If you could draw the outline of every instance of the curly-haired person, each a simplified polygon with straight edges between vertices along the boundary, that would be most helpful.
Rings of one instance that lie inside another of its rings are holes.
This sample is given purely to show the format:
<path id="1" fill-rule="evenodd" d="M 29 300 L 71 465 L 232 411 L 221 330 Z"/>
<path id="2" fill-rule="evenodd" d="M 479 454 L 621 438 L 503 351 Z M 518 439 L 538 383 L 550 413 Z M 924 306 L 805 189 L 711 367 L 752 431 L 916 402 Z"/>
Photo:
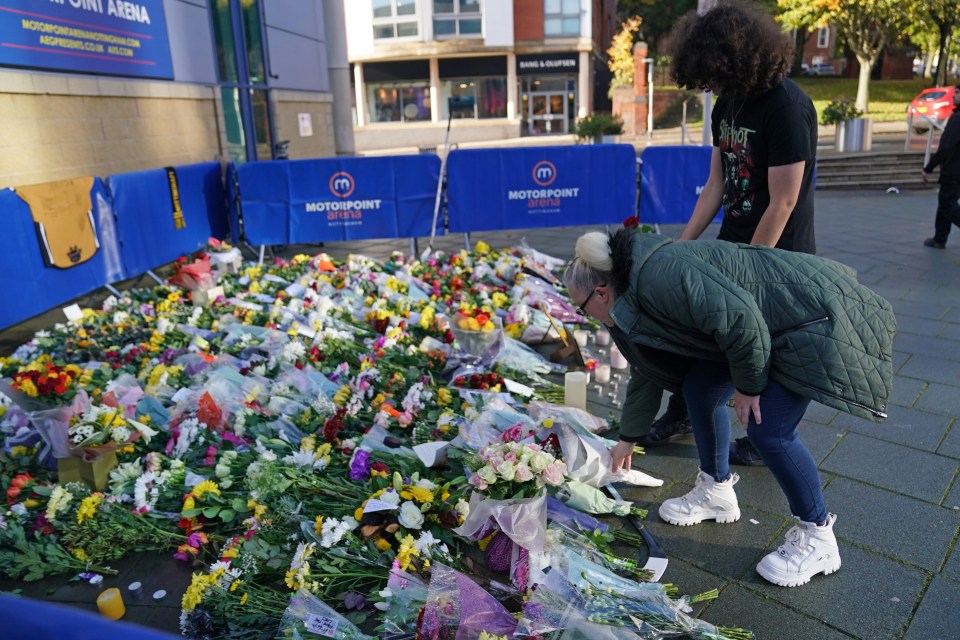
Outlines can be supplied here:
<path id="1" fill-rule="evenodd" d="M 701 237 L 722 204 L 724 214 L 717 239 L 815 254 L 813 176 L 817 143 L 817 114 L 809 97 L 786 75 L 792 59 L 793 44 L 770 16 L 742 3 L 725 2 L 701 15 L 692 12 L 683 17 L 674 28 L 668 42 L 674 81 L 682 88 L 708 90 L 718 95 L 711 119 L 713 146 L 709 176 L 679 240 L 692 240 Z M 641 442 L 646 447 L 654 447 L 690 435 L 691 429 L 682 398 L 672 398 L 665 413 Z M 731 462 L 750 465 L 764 464 L 747 439 L 738 438 L 731 446 Z"/>

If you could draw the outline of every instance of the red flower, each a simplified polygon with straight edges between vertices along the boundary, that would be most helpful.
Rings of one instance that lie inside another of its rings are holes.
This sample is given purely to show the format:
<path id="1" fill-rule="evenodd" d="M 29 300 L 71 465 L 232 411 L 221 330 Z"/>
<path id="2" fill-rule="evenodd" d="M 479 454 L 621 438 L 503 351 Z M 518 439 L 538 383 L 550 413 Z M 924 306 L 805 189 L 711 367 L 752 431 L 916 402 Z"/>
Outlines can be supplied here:
<path id="1" fill-rule="evenodd" d="M 639 219 L 637 215 L 633 215 L 625 219 L 623 223 L 624 228 L 629 229 L 635 229 L 639 227 Z"/>

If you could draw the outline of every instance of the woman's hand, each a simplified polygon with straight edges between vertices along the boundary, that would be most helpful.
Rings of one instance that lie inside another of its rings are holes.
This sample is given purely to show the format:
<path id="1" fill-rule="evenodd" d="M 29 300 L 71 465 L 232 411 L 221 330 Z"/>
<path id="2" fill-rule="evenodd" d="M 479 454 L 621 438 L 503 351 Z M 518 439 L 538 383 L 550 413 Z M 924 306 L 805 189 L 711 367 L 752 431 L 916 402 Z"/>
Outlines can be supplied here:
<path id="1" fill-rule="evenodd" d="M 750 415 L 752 414 L 757 425 L 761 424 L 761 414 L 760 409 L 759 396 L 751 396 L 743 394 L 739 390 L 735 390 L 734 395 L 734 406 L 736 414 L 740 422 L 744 429 L 748 429 Z"/>
<path id="2" fill-rule="evenodd" d="M 610 448 L 610 452 L 612 460 L 611 467 L 611 472 L 616 473 L 622 469 L 626 472 L 631 470 L 633 452 L 635 444 L 631 442 L 620 440 L 617 444 Z"/>

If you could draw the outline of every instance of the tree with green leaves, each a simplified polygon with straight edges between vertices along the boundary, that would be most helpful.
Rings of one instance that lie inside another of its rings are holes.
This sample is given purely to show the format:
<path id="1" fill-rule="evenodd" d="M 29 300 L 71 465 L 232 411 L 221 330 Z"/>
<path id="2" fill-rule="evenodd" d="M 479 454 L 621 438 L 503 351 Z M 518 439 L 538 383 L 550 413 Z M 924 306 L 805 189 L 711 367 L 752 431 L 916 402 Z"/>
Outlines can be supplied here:
<path id="1" fill-rule="evenodd" d="M 830 25 L 837 29 L 838 38 L 846 44 L 856 57 L 860 66 L 856 105 L 862 112 L 869 112 L 869 82 L 872 68 L 887 44 L 901 33 L 909 20 L 904 0 L 776 0 L 781 13 L 778 19 L 788 28 L 820 28 Z"/>
<path id="2" fill-rule="evenodd" d="M 936 85 L 947 85 L 947 69 L 949 57 L 950 42 L 954 32 L 960 24 L 960 3 L 956 0 L 923 0 L 916 3 L 916 10 L 910 26 L 911 31 L 921 32 L 925 31 L 932 32 L 936 38 L 938 65 L 933 77 Z"/>

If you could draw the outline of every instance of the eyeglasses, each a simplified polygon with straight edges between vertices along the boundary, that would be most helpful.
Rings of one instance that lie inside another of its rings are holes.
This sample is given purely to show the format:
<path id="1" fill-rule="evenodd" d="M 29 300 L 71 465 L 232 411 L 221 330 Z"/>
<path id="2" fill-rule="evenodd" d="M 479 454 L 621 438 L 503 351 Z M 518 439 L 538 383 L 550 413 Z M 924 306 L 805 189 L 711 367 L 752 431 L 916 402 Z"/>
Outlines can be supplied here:
<path id="1" fill-rule="evenodd" d="M 597 291 L 599 286 L 605 286 L 605 283 L 595 286 L 591 291 L 585 300 L 577 307 L 577 311 L 579 315 L 586 317 L 587 315 L 585 308 L 588 303 L 592 297 Z"/>

